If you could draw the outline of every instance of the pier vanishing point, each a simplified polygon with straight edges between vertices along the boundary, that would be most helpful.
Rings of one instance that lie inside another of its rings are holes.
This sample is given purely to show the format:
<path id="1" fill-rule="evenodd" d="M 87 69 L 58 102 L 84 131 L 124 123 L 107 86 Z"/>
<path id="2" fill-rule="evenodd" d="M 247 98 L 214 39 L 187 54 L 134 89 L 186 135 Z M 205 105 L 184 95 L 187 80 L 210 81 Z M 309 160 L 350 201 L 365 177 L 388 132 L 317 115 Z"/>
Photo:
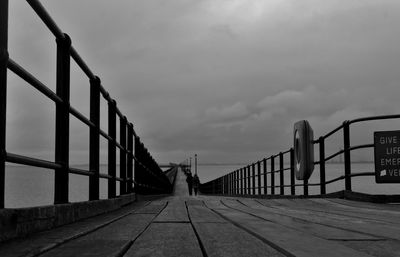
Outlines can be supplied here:
<path id="1" fill-rule="evenodd" d="M 201 181 L 198 195 L 188 195 L 187 175 L 197 172 L 185 161 L 177 164 L 159 165 L 136 132 L 133 125 L 118 107 L 116 102 L 106 90 L 99 77 L 95 75 L 72 45 L 70 37 L 62 31 L 38 0 L 26 0 L 56 39 L 57 53 L 56 93 L 51 90 L 8 54 L 8 0 L 0 0 L 0 248 L 0 257 L 52 256 L 197 256 L 201 257 L 222 256 L 339 256 L 400 256 L 400 195 L 381 195 L 360 193 L 353 190 L 352 181 L 361 177 L 369 177 L 379 183 L 399 183 L 400 131 L 375 131 L 374 141 L 352 146 L 350 131 L 352 124 L 374 121 L 381 122 L 400 118 L 398 114 L 358 118 L 345 121 L 323 136 L 315 137 L 308 121 L 299 121 L 294 126 L 293 147 L 265 157 L 210 181 Z M 8 71 L 14 73 L 55 104 L 55 161 L 39 159 L 8 151 L 6 141 L 7 75 Z M 6 167 L 8 163 L 47 169 L 54 174 L 54 205 L 26 208 L 6 208 L 5 199 Z M 69 160 L 69 124 L 71 115 L 89 128 L 89 166 L 88 170 L 71 167 Z M 90 88 L 90 118 L 84 115 L 70 105 L 70 61 L 75 62 L 87 77 L 87 83 Z M 375 151 L 375 171 L 353 172 L 352 167 L 351 152 L 369 148 Z M 69 198 L 70 174 L 88 177 L 88 201 L 71 203 Z M 343 173 L 338 177 L 327 179 L 326 162 L 338 156 L 343 159 Z M 325 154 L 325 140 L 338 133 L 342 141 L 341 150 L 329 155 Z M 107 140 L 107 173 L 100 173 L 100 138 Z M 100 199 L 100 179 L 107 180 L 107 199 Z M 343 189 L 327 193 L 327 185 L 344 181 Z M 100 119 L 103 115 L 108 121 L 108 132 L 100 128 Z M 108 102 L 108 113 L 101 113 L 100 100 Z M 308 191 L 312 187 L 319 192 L 312 194 Z M 308 182 L 315 176 L 319 182 Z M 117 173 L 117 163 L 121 166 Z M 117 161 L 117 149 L 120 153 Z"/>

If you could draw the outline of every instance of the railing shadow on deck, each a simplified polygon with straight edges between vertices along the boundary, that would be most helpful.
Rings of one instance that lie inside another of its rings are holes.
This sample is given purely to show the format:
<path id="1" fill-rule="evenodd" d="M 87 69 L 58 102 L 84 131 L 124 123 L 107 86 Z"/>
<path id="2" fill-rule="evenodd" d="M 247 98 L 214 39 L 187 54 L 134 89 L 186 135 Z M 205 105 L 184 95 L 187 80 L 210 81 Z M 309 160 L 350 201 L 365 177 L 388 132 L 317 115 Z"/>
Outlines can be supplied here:
<path id="1" fill-rule="evenodd" d="M 55 174 L 54 189 L 54 204 L 65 204 L 69 202 L 69 174 L 77 174 L 89 177 L 89 201 L 99 200 L 99 191 L 100 177 L 108 180 L 108 199 L 117 197 L 116 186 L 119 181 L 121 196 L 133 193 L 146 194 L 163 194 L 172 192 L 172 185 L 169 179 L 163 172 L 142 142 L 140 138 L 136 133 L 133 126 L 122 113 L 117 106 L 116 102 L 104 88 L 99 77 L 93 73 L 72 45 L 70 37 L 60 29 L 38 0 L 27 0 L 28 3 L 55 37 L 57 46 L 56 79 L 56 93 L 51 90 L 21 66 L 9 57 L 8 50 L 8 0 L 1 0 L 0 5 L 0 152 L 0 209 L 5 208 L 5 166 L 6 162 L 44 168 L 54 170 Z M 10 70 L 55 103 L 56 108 L 55 149 L 55 162 L 33 158 L 15 153 L 7 152 L 6 144 L 7 70 Z M 89 170 L 79 169 L 70 167 L 69 158 L 69 132 L 70 114 L 90 128 L 89 139 Z M 87 76 L 90 89 L 90 118 L 86 117 L 70 105 L 70 64 L 71 58 Z M 100 135 L 108 141 L 108 175 L 99 172 L 100 140 Z M 108 102 L 108 131 L 103 131 L 100 127 L 100 102 L 102 96 Z M 116 177 L 116 153 L 117 147 L 120 151 L 120 177 Z M 118 121 L 120 125 L 120 139 L 116 137 L 116 125 Z"/>
<path id="2" fill-rule="evenodd" d="M 202 184 L 199 189 L 202 194 L 208 194 L 232 196 L 275 198 L 286 197 L 284 198 L 333 197 L 346 198 L 360 200 L 378 202 L 400 202 L 400 195 L 370 195 L 358 193 L 352 191 L 352 178 L 366 176 L 375 176 L 375 172 L 352 172 L 351 152 L 359 149 L 374 148 L 374 144 L 350 145 L 350 127 L 352 124 L 369 121 L 396 119 L 400 118 L 400 114 L 386 115 L 359 118 L 345 121 L 339 126 L 328 133 L 320 137 L 312 142 L 313 145 L 318 145 L 319 151 L 319 160 L 313 163 L 319 166 L 319 183 L 310 183 L 306 179 L 296 183 L 294 167 L 295 163 L 294 151 L 293 147 L 287 150 L 255 162 L 231 172 L 223 176 Z M 343 175 L 326 181 L 326 162 L 342 154 L 344 158 L 343 167 L 344 172 Z M 338 132 L 342 132 L 343 136 L 343 148 L 327 157 L 325 153 L 325 140 Z M 326 185 L 342 180 L 346 183 L 342 191 L 334 192 L 327 194 L 326 189 Z M 320 187 L 320 195 L 309 195 L 309 187 Z M 284 172 L 290 172 L 290 183 L 285 185 L 284 176 Z M 284 158 L 288 154 L 290 162 L 287 168 L 285 167 Z M 296 187 L 303 187 L 303 194 L 296 195 Z M 279 184 L 275 184 L 275 176 L 279 174 Z M 285 195 L 285 188 L 290 188 L 290 195 Z M 275 166 L 277 160 L 279 160 L 279 167 Z M 279 189 L 279 194 L 275 193 L 276 189 Z M 268 161 L 270 169 L 268 172 Z"/>

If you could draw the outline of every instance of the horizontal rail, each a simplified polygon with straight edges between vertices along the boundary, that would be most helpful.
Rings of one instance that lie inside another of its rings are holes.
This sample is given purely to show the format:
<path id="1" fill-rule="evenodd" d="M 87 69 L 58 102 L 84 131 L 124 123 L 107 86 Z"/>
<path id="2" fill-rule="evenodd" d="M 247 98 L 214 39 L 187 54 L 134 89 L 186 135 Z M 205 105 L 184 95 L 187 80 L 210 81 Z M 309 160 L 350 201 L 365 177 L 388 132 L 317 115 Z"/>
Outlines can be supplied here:
<path id="1" fill-rule="evenodd" d="M 373 142 L 372 144 L 367 144 L 352 146 L 349 148 L 350 151 L 358 149 L 373 148 L 374 146 Z"/>
<path id="2" fill-rule="evenodd" d="M 339 151 L 329 156 L 324 159 L 326 161 L 328 161 L 339 155 L 344 153 L 344 150 L 339 150 Z M 318 164 L 320 163 L 319 161 Z"/>
<path id="3" fill-rule="evenodd" d="M 68 108 L 70 109 L 70 113 L 79 120 L 85 124 L 90 127 L 96 127 L 96 125 L 94 124 L 82 114 L 74 108 L 71 106 Z"/>
<path id="4" fill-rule="evenodd" d="M 64 34 L 54 21 L 49 14 L 38 0 L 27 0 L 27 1 L 30 5 L 32 8 L 42 20 L 56 38 L 60 39 L 64 39 Z"/>
<path id="5" fill-rule="evenodd" d="M 93 172 L 81 169 L 75 168 L 70 167 L 69 170 L 70 173 L 80 175 L 91 176 L 95 175 L 95 172 Z"/>
<path id="6" fill-rule="evenodd" d="M 111 101 L 110 95 L 109 94 L 105 89 L 104 87 L 100 85 L 100 92 L 107 101 Z"/>
<path id="7" fill-rule="evenodd" d="M 31 74 L 23 68 L 10 58 L 8 61 L 8 68 L 25 81 L 43 94 L 56 103 L 62 103 L 62 99 L 59 97 L 52 91 L 38 80 Z"/>
<path id="8" fill-rule="evenodd" d="M 323 136 L 321 136 L 325 139 L 336 133 L 338 131 L 342 129 L 343 129 L 344 124 L 343 126 L 343 124 L 339 126 L 333 130 Z"/>
<path id="9" fill-rule="evenodd" d="M 87 76 L 90 80 L 91 80 L 95 79 L 95 75 L 93 73 L 90 69 L 77 52 L 73 46 L 71 46 L 70 50 L 70 54 L 73 59 L 74 59 L 76 63 Z"/>
<path id="10" fill-rule="evenodd" d="M 42 5 L 39 0 L 26 0 L 56 39 L 56 92 L 54 92 L 16 62 L 9 57 L 7 44 L 8 34 L 8 1 L 0 2 L 2 13 L 0 25 L 0 78 L 1 88 L 0 93 L 1 97 L 0 112 L 0 150 L 1 154 L 0 159 L 0 209 L 4 208 L 5 190 L 5 166 L 6 162 L 55 170 L 54 197 L 54 204 L 69 203 L 69 183 L 68 174 L 75 174 L 89 176 L 89 200 L 99 200 L 100 186 L 100 178 L 108 178 L 108 198 L 117 197 L 116 186 L 117 181 L 121 182 L 120 187 L 120 195 L 134 192 L 141 193 L 164 193 L 171 192 L 172 185 L 157 163 L 142 143 L 136 144 L 140 140 L 132 124 L 126 118 L 118 107 L 116 102 L 102 85 L 100 80 L 92 71 L 72 45 L 69 36 L 62 31 Z M 7 153 L 5 145 L 6 133 L 6 111 L 7 103 L 6 99 L 7 75 L 8 69 L 14 73 L 49 99 L 55 103 L 55 162 L 38 159 L 12 153 Z M 71 115 L 89 127 L 89 170 L 71 167 L 69 160 L 70 151 L 69 144 Z M 71 58 L 89 78 L 90 94 L 90 119 L 70 105 L 70 96 Z M 100 136 L 106 138 L 108 145 L 108 174 L 100 173 Z M 102 97 L 108 102 L 108 133 L 102 130 L 100 124 L 101 110 L 100 105 Z M 116 177 L 117 155 L 117 149 L 119 149 L 119 164 L 121 162 L 120 177 Z M 136 191 L 137 187 L 132 185 L 143 185 L 143 189 Z M 119 122 L 119 139 L 116 130 Z M 138 177 L 141 181 L 136 181 Z"/>
<path id="11" fill-rule="evenodd" d="M 375 173 L 373 172 L 364 172 L 362 173 L 355 173 L 350 175 L 349 177 L 353 177 L 366 176 L 375 176 Z M 334 179 L 326 181 L 325 185 L 326 184 L 330 184 L 337 181 L 345 179 L 347 177 L 344 175 L 339 177 L 338 177 Z"/>
<path id="12" fill-rule="evenodd" d="M 124 117 L 124 116 L 121 112 L 117 106 L 116 109 L 116 113 L 119 117 L 119 118 L 123 119 Z"/>
<path id="13" fill-rule="evenodd" d="M 25 165 L 43 168 L 50 169 L 55 169 L 62 168 L 62 166 L 63 165 L 52 162 L 44 160 L 34 158 L 16 154 L 7 152 L 6 155 L 6 161 L 12 163 Z"/>
<path id="14" fill-rule="evenodd" d="M 101 136 L 102 136 L 109 141 L 113 141 L 113 139 L 105 132 L 101 129 L 99 129 L 99 132 Z"/>
<path id="15" fill-rule="evenodd" d="M 400 118 L 400 114 L 394 114 L 392 115 L 385 115 L 375 116 L 365 117 L 354 119 L 349 121 L 351 125 L 352 124 L 357 123 L 365 121 L 382 120 L 391 119 L 395 119 Z"/>
<path id="16" fill-rule="evenodd" d="M 319 183 L 311 183 L 307 180 L 302 181 L 302 183 L 295 183 L 294 150 L 290 149 L 270 156 L 259 161 L 251 163 L 228 174 L 200 185 L 203 193 L 222 194 L 240 194 L 249 195 L 262 194 L 266 195 L 270 193 L 274 196 L 276 188 L 280 188 L 280 195 L 285 194 L 284 188 L 290 188 L 291 194 L 295 196 L 295 187 L 303 187 L 305 196 L 308 196 L 308 187 L 320 186 L 321 194 L 326 194 L 326 185 L 336 182 L 340 180 L 345 180 L 345 190 L 351 191 L 351 178 L 365 176 L 375 176 L 375 172 L 364 172 L 352 173 L 351 168 L 350 153 L 356 150 L 371 148 L 375 147 L 374 143 L 356 145 L 350 146 L 350 125 L 359 122 L 375 120 L 383 120 L 400 118 L 400 114 L 385 115 L 370 117 L 365 117 L 342 122 L 342 124 L 316 140 L 313 139 L 312 144 L 319 144 L 319 161 L 314 161 L 314 165 L 320 165 L 319 171 L 320 179 Z M 326 181 L 326 172 L 325 168 L 326 162 L 342 154 L 344 155 L 344 175 Z M 340 150 L 328 156 L 325 155 L 325 139 L 339 131 L 343 132 L 343 149 Z M 290 184 L 285 184 L 285 179 L 284 172 L 290 171 Z M 290 152 L 290 164 L 284 162 L 284 155 Z M 257 164 L 257 170 L 255 170 L 255 164 Z M 279 184 L 274 184 L 276 180 Z"/>

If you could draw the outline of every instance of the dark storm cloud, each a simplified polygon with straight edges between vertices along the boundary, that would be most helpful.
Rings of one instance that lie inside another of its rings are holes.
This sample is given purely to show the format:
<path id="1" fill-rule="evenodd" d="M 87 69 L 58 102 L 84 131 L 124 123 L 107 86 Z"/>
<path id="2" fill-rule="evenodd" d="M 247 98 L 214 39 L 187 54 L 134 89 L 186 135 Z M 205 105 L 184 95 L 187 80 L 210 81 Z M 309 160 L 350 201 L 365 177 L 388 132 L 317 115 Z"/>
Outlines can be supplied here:
<path id="1" fill-rule="evenodd" d="M 399 112 L 400 51 L 400 5 L 398 1 L 353 0 L 344 2 L 337 0 L 321 1 L 317 0 L 297 1 L 293 0 L 249 1 L 243 0 L 163 1 L 159 0 L 133 1 L 124 0 L 110 1 L 52 1 L 42 1 L 62 29 L 71 35 L 75 47 L 95 73 L 101 77 L 103 84 L 110 92 L 150 149 L 161 162 L 179 161 L 191 154 L 200 153 L 204 162 L 243 162 L 288 148 L 291 144 L 292 125 L 296 120 L 309 119 L 318 136 L 337 126 L 344 120 L 360 116 Z M 54 41 L 24 1 L 11 1 L 10 6 L 10 55 L 54 89 Z M 27 112 L 19 112 L 16 104 L 10 103 L 9 112 L 19 118 L 8 118 L 9 146 L 17 150 L 23 145 L 14 134 L 17 127 L 37 127 Z M 88 82 L 80 72 L 74 72 L 72 103 L 88 114 Z M 52 143 L 43 136 L 24 143 L 45 153 Z M 84 151 L 88 140 L 78 140 L 86 134 L 76 129 L 73 149 L 77 152 Z M 10 87 L 9 91 L 17 99 L 23 89 Z M 50 121 L 43 120 L 39 124 L 52 123 L 50 111 Z"/>

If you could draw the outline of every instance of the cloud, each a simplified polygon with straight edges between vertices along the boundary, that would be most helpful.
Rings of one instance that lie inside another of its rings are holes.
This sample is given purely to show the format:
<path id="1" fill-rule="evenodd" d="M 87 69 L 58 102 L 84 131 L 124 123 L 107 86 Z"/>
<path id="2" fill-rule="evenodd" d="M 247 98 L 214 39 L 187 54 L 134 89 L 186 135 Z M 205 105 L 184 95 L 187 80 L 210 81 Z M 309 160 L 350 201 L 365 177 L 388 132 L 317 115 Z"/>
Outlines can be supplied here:
<path id="1" fill-rule="evenodd" d="M 347 90 L 342 88 L 342 89 L 332 92 L 323 88 L 311 85 L 313 86 L 307 86 L 301 90 L 285 90 L 271 96 L 267 96 L 258 103 L 257 106 L 261 111 L 260 117 L 267 117 L 271 119 L 279 115 L 283 116 L 289 119 L 294 118 L 305 118 L 315 116 L 329 117 L 333 113 L 339 110 L 348 103 L 347 96 Z"/>
<path id="2" fill-rule="evenodd" d="M 213 107 L 206 110 L 206 117 L 212 120 L 220 121 L 233 120 L 239 119 L 244 117 L 248 115 L 248 111 L 246 106 L 242 103 L 238 102 L 234 104 L 233 105 L 221 108 L 219 108 Z"/>

